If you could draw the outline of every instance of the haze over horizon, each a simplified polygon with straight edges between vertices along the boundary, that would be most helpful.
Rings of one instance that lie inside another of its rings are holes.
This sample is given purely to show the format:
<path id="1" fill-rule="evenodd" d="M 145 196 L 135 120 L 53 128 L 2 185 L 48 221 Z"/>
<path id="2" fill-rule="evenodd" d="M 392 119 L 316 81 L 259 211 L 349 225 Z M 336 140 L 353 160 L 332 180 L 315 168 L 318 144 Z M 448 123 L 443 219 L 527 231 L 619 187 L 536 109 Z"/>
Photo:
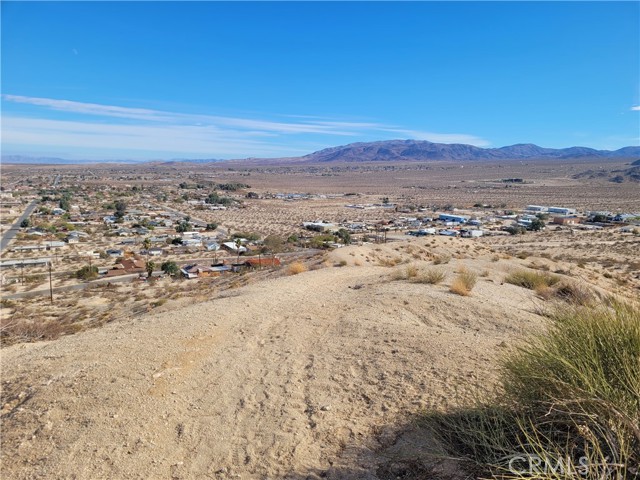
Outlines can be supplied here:
<path id="1" fill-rule="evenodd" d="M 640 5 L 636 2 L 481 2 L 425 3 L 171 2 L 2 2 L 2 153 L 93 160 L 118 159 L 231 158 L 300 156 L 335 145 L 403 138 L 491 147 L 530 143 L 550 148 L 581 146 L 610 150 L 640 144 Z"/>

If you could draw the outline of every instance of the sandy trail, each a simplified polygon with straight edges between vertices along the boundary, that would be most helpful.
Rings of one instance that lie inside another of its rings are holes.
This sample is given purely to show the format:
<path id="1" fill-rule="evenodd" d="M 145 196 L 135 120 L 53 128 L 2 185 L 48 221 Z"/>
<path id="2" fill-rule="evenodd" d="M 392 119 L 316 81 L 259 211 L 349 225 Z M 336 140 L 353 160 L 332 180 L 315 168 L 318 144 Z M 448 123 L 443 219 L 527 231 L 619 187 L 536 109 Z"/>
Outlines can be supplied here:
<path id="1" fill-rule="evenodd" d="M 323 269 L 232 290 L 217 299 L 170 312 L 142 317 L 47 343 L 13 346 L 2 351 L 3 375 L 3 478 L 106 478 L 379 478 L 375 472 L 386 462 L 405 414 L 427 407 L 445 408 L 456 403 L 467 387 L 490 383 L 495 357 L 504 351 L 504 343 L 541 324 L 541 319 L 532 312 L 531 292 L 487 278 L 480 281 L 472 297 L 459 297 L 449 293 L 446 285 L 432 286 L 389 281 L 389 268 L 367 266 Z"/>

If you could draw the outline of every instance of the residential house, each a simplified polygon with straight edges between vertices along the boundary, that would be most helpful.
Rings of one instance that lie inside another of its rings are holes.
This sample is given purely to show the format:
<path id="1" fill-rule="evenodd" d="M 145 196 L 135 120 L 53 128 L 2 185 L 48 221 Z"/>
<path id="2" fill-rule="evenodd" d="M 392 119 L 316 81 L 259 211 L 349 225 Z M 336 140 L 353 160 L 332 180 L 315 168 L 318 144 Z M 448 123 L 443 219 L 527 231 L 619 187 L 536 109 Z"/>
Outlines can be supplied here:
<path id="1" fill-rule="evenodd" d="M 205 249 L 208 251 L 217 251 L 220 249 L 220 245 L 216 242 L 212 241 L 205 243 Z"/>
<path id="2" fill-rule="evenodd" d="M 194 279 L 192 278 L 213 277 L 218 276 L 225 272 L 229 271 L 233 268 L 231 266 L 221 265 L 213 266 L 199 265 L 195 265 L 185 266 L 181 268 L 181 272 L 185 278 Z"/>
<path id="3" fill-rule="evenodd" d="M 246 259 L 245 264 L 246 266 L 254 268 L 261 267 L 265 267 L 280 266 L 281 262 L 279 258 L 267 256 L 262 257 L 251 257 Z"/>
<path id="4" fill-rule="evenodd" d="M 240 253 L 241 254 L 246 252 L 247 251 L 247 247 L 243 246 L 242 245 L 238 247 L 235 243 L 236 242 L 226 242 L 222 244 L 222 248 L 232 253 L 236 254 Z"/>
<path id="5" fill-rule="evenodd" d="M 558 207 L 548 207 L 548 212 L 551 213 L 555 213 L 567 216 L 570 215 L 574 215 L 577 213 L 576 209 L 572 208 Z"/>
<path id="6" fill-rule="evenodd" d="M 552 219 L 554 224 L 563 225 L 576 225 L 579 223 L 579 219 L 577 217 L 571 216 L 557 216 Z"/>
<path id="7" fill-rule="evenodd" d="M 51 257 L 46 257 L 44 258 L 13 259 L 0 261 L 0 269 L 5 268 L 16 268 L 20 267 L 41 266 L 45 266 L 51 263 Z"/>
<path id="8" fill-rule="evenodd" d="M 446 222 L 465 223 L 469 220 L 469 216 L 460 215 L 444 214 L 439 214 L 438 219 L 438 220 Z"/>
<path id="9" fill-rule="evenodd" d="M 182 241 L 182 245 L 186 247 L 198 247 L 202 246 L 202 240 L 199 238 L 183 238 Z"/>
<path id="10" fill-rule="evenodd" d="M 334 224 L 321 221 L 317 221 L 315 222 L 303 222 L 303 227 L 309 230 L 321 232 L 324 232 L 335 228 Z"/>

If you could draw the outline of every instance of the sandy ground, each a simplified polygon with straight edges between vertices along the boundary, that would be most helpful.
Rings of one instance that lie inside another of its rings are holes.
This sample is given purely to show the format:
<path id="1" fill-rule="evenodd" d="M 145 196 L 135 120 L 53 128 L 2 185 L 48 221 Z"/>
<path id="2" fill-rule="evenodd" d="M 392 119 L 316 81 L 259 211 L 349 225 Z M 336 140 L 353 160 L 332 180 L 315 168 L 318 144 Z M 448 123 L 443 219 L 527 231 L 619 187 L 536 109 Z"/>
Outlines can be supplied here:
<path id="1" fill-rule="evenodd" d="M 439 286 L 390 280 L 391 268 L 374 265 L 373 256 L 396 255 L 398 245 L 345 247 L 333 253 L 328 264 L 345 260 L 348 266 L 330 267 L 258 283 L 222 293 L 220 297 L 172 311 L 127 320 L 50 342 L 12 346 L 2 350 L 2 477 L 16 479 L 47 478 L 103 479 L 278 478 L 389 478 L 390 465 L 415 451 L 437 452 L 437 445 L 426 437 L 416 435 L 411 416 L 426 408 L 446 409 L 464 400 L 475 389 L 491 388 L 497 358 L 525 333 L 542 328 L 542 318 L 535 314 L 537 302 L 530 291 L 500 282 L 509 265 L 484 259 L 453 260 L 444 267 L 448 278 Z M 471 297 L 460 297 L 447 291 L 455 271 L 462 263 L 481 274 Z"/>

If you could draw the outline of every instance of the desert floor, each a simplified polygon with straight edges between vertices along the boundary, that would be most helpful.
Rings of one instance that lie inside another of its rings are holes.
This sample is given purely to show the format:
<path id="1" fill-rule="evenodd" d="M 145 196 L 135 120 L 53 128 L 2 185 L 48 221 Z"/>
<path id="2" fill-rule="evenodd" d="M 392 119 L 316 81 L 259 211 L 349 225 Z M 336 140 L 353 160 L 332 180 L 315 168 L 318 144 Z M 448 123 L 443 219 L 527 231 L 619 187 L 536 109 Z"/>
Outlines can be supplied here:
<path id="1" fill-rule="evenodd" d="M 247 285 L 204 302 L 161 313 L 132 318 L 50 342 L 16 345 L 3 349 L 3 477 L 8 478 L 395 478 L 398 465 L 417 452 L 438 455 L 438 444 L 416 426 L 415 416 L 426 409 L 447 409 L 493 388 L 496 360 L 528 332 L 540 330 L 545 322 L 538 313 L 541 301 L 528 290 L 501 282 L 507 272 L 525 263 L 524 259 L 498 257 L 480 243 L 456 259 L 455 247 L 443 239 L 416 239 L 392 244 L 345 247 L 330 254 L 324 268 Z M 407 266 L 379 266 L 405 261 L 423 268 L 435 268 L 429 258 L 450 253 L 455 257 L 440 267 L 447 275 L 442 285 L 429 285 L 392 280 L 394 272 Z M 447 287 L 462 267 L 479 274 L 478 284 L 469 297 L 454 296 Z M 447 469 L 446 462 L 433 468 Z"/>

